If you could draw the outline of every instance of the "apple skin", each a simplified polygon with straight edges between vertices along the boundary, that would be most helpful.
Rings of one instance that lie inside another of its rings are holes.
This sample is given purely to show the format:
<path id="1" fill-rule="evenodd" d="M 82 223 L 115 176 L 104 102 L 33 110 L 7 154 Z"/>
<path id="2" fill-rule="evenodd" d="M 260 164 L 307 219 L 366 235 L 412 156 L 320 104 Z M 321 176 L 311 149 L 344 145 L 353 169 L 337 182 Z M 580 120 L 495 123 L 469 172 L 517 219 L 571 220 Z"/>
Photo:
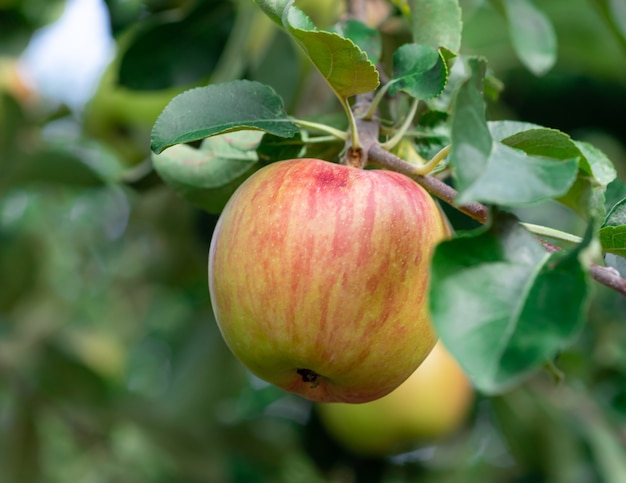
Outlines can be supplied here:
<path id="1" fill-rule="evenodd" d="M 434 201 L 419 185 L 401 174 L 383 170 L 364 170 L 315 159 L 297 159 L 273 163 L 256 172 L 237 189 L 220 216 L 211 243 L 209 257 L 209 286 L 214 313 L 223 337 L 233 353 L 257 376 L 279 387 L 313 401 L 361 403 L 379 398 L 392 391 L 408 377 L 430 352 L 436 341 L 428 314 L 427 291 L 431 256 L 435 245 L 447 235 L 447 227 Z"/>
<path id="2" fill-rule="evenodd" d="M 442 344 L 438 343 L 427 358 L 407 380 L 391 393 L 384 397 L 374 401 L 358 405 L 338 403 L 318 404 L 316 408 L 322 424 L 331 436 L 344 446 L 357 454 L 383 456 L 414 448 L 417 443 L 443 438 L 458 429 L 465 422 L 474 400 L 474 390 L 469 380 L 455 360 L 447 351 Z"/>

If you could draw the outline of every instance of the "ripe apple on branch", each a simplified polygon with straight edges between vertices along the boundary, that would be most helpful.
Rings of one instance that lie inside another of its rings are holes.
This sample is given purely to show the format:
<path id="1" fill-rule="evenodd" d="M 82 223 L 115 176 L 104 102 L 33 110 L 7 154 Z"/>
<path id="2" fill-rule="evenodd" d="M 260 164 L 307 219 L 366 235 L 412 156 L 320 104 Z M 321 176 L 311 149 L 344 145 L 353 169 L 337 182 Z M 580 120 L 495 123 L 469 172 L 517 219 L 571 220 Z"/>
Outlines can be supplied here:
<path id="1" fill-rule="evenodd" d="M 626 198 L 607 208 L 602 196 L 617 174 L 610 160 L 598 149 L 551 128 L 518 121 L 487 122 L 484 96 L 498 83 L 488 73 L 486 59 L 461 55 L 461 13 L 458 0 L 416 1 L 403 13 L 412 28 L 413 42 L 398 45 L 391 55 L 384 53 L 379 30 L 351 17 L 329 30 L 321 30 L 289 0 L 258 0 L 259 8 L 299 45 L 336 96 L 348 122 L 348 129 L 286 114 L 282 100 L 270 86 L 242 79 L 193 89 L 174 98 L 156 122 L 151 136 L 155 168 L 181 195 L 209 211 L 222 212 L 209 252 L 209 285 L 216 320 L 229 347 L 254 374 L 314 401 L 364 402 L 384 396 L 402 383 L 423 361 L 439 337 L 479 390 L 494 394 L 518 384 L 569 346 L 583 326 L 590 277 L 626 295 L 626 282 L 612 266 L 602 266 L 602 254 L 624 255 Z M 514 211 L 547 200 L 556 200 L 586 220 L 587 231 L 580 236 L 520 221 Z M 479 229 L 453 234 L 429 193 L 485 225 Z M 320 145 L 335 153 L 319 160 Z M 187 144 L 203 139 L 199 149 Z"/>

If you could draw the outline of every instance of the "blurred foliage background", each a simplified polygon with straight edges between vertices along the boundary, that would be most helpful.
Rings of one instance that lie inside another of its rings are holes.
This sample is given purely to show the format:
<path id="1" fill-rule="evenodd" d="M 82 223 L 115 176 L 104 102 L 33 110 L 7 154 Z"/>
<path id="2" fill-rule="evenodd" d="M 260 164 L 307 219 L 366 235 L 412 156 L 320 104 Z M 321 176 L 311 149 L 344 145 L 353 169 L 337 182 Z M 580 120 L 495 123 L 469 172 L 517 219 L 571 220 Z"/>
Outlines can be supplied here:
<path id="1" fill-rule="evenodd" d="M 192 86 L 244 77 L 268 83 L 279 92 L 291 114 L 322 114 L 334 105 L 334 99 L 285 36 L 278 32 L 249 0 L 73 0 L 1 0 L 0 5 L 0 482 L 100 483 L 309 482 L 622 482 L 626 481 L 626 299 L 597 285 L 585 330 L 553 368 L 498 397 L 478 396 L 470 417 L 455 434 L 442 440 L 424 442 L 413 452 L 386 458 L 367 458 L 352 454 L 333 441 L 321 426 L 312 404 L 272 388 L 248 375 L 224 345 L 212 316 L 206 281 L 207 248 L 217 215 L 201 212 L 176 196 L 151 169 L 148 134 L 156 117 L 174 94 Z M 504 87 L 499 101 L 490 103 L 490 119 L 520 119 L 556 128 L 601 147 L 616 164 L 622 180 L 626 179 L 626 61 L 625 20 L 612 24 L 603 16 L 600 1 L 574 0 L 535 1 L 554 24 L 559 46 L 556 66 L 540 78 L 531 73 L 516 59 L 504 21 L 490 2 L 464 0 L 464 52 L 484 55 Z M 72 50 L 45 37 L 69 8 L 80 4 L 102 9 L 105 43 L 74 31 Z M 578 233 L 585 227 L 574 215 L 554 204 L 524 210 L 524 218 Z M 301 1 L 319 26 L 331 25 L 344 10 L 342 1 Z M 381 26 L 390 45 L 407 34 L 394 17 Z M 93 61 L 91 78 L 80 69 Z M 554 372 L 565 374 L 560 384 L 553 381 Z M 93 88 L 81 94 L 79 86 L 87 84 Z M 624 188 L 620 182 L 607 195 Z"/>

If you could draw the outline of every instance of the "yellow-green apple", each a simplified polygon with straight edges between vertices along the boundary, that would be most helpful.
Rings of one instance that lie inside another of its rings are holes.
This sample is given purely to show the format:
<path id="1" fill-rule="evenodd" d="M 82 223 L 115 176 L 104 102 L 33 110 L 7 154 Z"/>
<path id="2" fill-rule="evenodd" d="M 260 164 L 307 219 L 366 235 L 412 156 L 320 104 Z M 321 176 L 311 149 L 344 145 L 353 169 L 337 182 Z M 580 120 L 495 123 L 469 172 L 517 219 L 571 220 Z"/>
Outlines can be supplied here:
<path id="1" fill-rule="evenodd" d="M 314 401 L 364 402 L 384 396 L 404 381 L 427 356 L 436 340 L 429 318 L 427 299 L 430 260 L 434 246 L 448 234 L 447 227 L 433 199 L 417 184 L 403 175 L 385 170 L 365 170 L 314 159 L 297 159 L 274 163 L 256 172 L 241 185 L 228 202 L 219 219 L 211 243 L 209 258 L 209 287 L 216 320 L 227 344 L 235 355 L 257 376 L 284 389 Z"/>
<path id="2" fill-rule="evenodd" d="M 316 406 L 322 424 L 337 441 L 354 452 L 361 454 L 380 456 L 410 449 L 418 443 L 444 437 L 458 429 L 464 422 L 473 403 L 474 391 L 467 377 L 455 360 L 446 350 L 442 344 L 438 343 L 428 357 L 408 379 L 395 390 L 386 396 L 374 401 L 358 405 L 339 403 L 320 404 Z"/>

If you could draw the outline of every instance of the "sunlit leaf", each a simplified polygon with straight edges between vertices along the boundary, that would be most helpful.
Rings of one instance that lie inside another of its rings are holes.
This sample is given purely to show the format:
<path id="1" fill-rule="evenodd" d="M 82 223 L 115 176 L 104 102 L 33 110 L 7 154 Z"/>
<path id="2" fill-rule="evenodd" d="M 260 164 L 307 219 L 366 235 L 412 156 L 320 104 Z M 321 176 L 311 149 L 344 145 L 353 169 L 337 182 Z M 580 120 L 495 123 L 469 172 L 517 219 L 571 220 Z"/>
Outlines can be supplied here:
<path id="1" fill-rule="evenodd" d="M 261 83 L 244 80 L 230 82 L 192 89 L 177 96 L 168 104 L 157 120 L 152 130 L 151 143 L 152 150 L 158 154 L 168 147 L 178 144 L 192 142 L 212 135 L 246 129 L 254 129 L 264 131 L 282 137 L 291 137 L 300 129 L 290 121 L 285 111 L 281 99 L 272 88 Z"/>
<path id="2" fill-rule="evenodd" d="M 364 52 L 353 41 L 343 37 L 336 33 L 318 30 L 307 15 L 287 1 L 259 0 L 258 4 L 269 17 L 280 25 L 292 36 L 334 91 L 340 98 L 346 98 L 359 94 L 375 90 L 379 84 L 379 75 L 374 65 Z"/>
<path id="3" fill-rule="evenodd" d="M 431 314 L 437 331 L 446 346 L 464 368 L 478 388 L 487 392 L 498 392 L 520 381 L 570 344 L 581 328 L 588 291 L 586 272 L 579 259 L 589 240 L 570 252 L 548 254 L 534 236 L 522 228 L 511 215 L 500 214 L 489 229 L 442 243 L 437 248 L 433 259 L 430 298 Z"/>

